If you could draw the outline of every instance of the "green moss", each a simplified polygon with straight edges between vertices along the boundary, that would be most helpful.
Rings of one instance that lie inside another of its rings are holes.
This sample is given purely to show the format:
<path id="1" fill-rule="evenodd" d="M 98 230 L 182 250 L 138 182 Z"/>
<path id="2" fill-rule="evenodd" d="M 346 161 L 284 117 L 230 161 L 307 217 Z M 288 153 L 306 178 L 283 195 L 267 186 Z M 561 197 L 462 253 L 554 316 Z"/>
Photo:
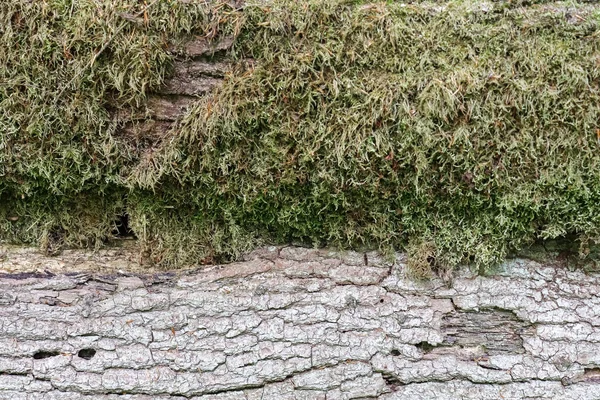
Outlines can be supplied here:
<path id="1" fill-rule="evenodd" d="M 218 11 L 205 4 L 185 4 L 173 1 L 159 1 L 143 5 L 120 0 L 91 1 L 55 0 L 30 2 L 17 0 L 8 0 L 0 3 L 0 215 L 19 219 L 10 223 L 3 217 L 0 222 L 0 239 L 45 245 L 50 231 L 60 231 L 64 245 L 101 244 L 114 227 L 115 211 L 122 212 L 123 198 L 128 190 L 123 180 L 137 163 L 140 155 L 133 152 L 119 129 L 127 120 L 115 121 L 109 110 L 117 108 L 143 107 L 147 93 L 161 84 L 172 66 L 172 58 L 167 49 L 167 38 L 176 43 L 209 30 L 218 36 L 221 17 Z"/>
<path id="2" fill-rule="evenodd" d="M 129 23 L 112 37 L 124 22 L 117 12 L 124 2 L 104 2 L 106 15 L 100 16 L 90 0 L 88 14 L 70 14 L 70 2 L 33 3 L 23 33 L 3 33 L 2 48 L 15 49 L 21 42 L 36 50 L 17 63 L 15 50 L 0 52 L 0 65 L 21 65 L 15 69 L 4 68 L 1 79 L 10 83 L 0 94 L 1 153 L 0 192 L 16 198 L 41 192 L 74 198 L 81 192 L 96 193 L 103 199 L 111 188 L 127 194 L 132 223 L 151 261 L 171 266 L 234 257 L 260 242 L 300 243 L 357 248 L 403 249 L 408 243 L 425 244 L 434 268 L 448 268 L 466 261 L 484 269 L 538 238 L 549 239 L 569 233 L 596 238 L 600 227 L 599 123 L 600 119 L 600 29 L 596 6 L 575 2 L 427 2 L 405 5 L 398 2 L 372 3 L 337 0 L 296 2 L 272 0 L 255 4 L 248 2 L 240 11 L 214 5 L 201 7 L 159 0 L 147 23 Z M 161 83 L 172 61 L 164 46 L 164 37 L 215 30 L 239 33 L 230 56 L 240 61 L 219 90 L 195 104 L 153 159 L 139 163 L 139 155 L 127 153 L 108 115 L 109 98 L 120 106 L 143 104 L 146 92 Z M 15 1 L 2 11 L 2 21 L 14 31 L 14 9 L 26 7 Z M 111 44 L 90 67 L 83 68 L 109 38 Z M 58 100 L 48 101 L 61 85 L 73 81 Z M 72 60 L 65 60 L 63 40 L 76 52 Z M 45 7 L 58 17 L 41 20 Z"/>
<path id="3" fill-rule="evenodd" d="M 71 196 L 39 195 L 18 199 L 4 195 L 0 196 L 0 230 L 3 239 L 11 242 L 32 243 L 39 244 L 42 249 L 50 253 L 58 252 L 64 247 L 88 247 L 97 248 L 107 241 L 111 236 L 111 232 L 116 228 L 115 224 L 116 216 L 124 212 L 123 193 L 116 191 L 109 195 L 98 196 L 96 191 Z"/>
<path id="4" fill-rule="evenodd" d="M 278 242 L 294 240 L 348 247 L 400 248 L 412 240 L 434 244 L 437 264 L 447 267 L 464 261 L 487 267 L 501 260 L 511 248 L 518 248 L 538 237 L 551 238 L 569 232 L 597 235 L 599 189 L 597 128 L 599 119 L 597 22 L 592 19 L 578 25 L 568 22 L 558 4 L 526 8 L 501 6 L 484 12 L 474 3 L 449 2 L 442 8 L 432 5 L 406 7 L 400 4 L 352 6 L 340 1 L 315 1 L 294 5 L 286 1 L 271 1 L 268 6 L 247 7 L 245 25 L 235 50 L 239 59 L 252 58 L 259 62 L 232 76 L 214 96 L 198 104 L 184 120 L 171 147 L 163 149 L 164 158 L 149 182 L 155 189 L 167 185 L 172 207 L 194 206 L 198 215 L 209 215 L 218 209 L 217 220 L 228 219 L 248 234 Z M 174 197 L 175 188 L 181 188 L 184 198 Z"/>

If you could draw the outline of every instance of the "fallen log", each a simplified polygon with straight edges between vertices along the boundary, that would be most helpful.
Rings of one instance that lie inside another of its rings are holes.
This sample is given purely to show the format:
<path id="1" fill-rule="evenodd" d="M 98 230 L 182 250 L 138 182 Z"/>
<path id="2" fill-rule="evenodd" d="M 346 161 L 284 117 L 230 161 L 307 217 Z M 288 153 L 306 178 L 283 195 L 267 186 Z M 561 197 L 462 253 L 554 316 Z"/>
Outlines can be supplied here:
<path id="1" fill-rule="evenodd" d="M 222 399 L 524 399 L 600 399 L 600 359 L 599 274 L 570 269 L 556 260 L 543 263 L 525 259 L 506 260 L 492 276 L 480 276 L 463 267 L 448 283 L 439 279 L 416 281 L 407 276 L 405 256 L 399 253 L 393 263 L 374 253 L 338 252 L 290 247 L 266 247 L 253 252 L 240 262 L 177 272 L 127 272 L 127 251 L 110 254 L 69 251 L 55 259 L 8 251 L 1 266 L 5 272 L 11 263 L 16 268 L 0 275 L 0 399 Z M 24 260 L 37 262 L 38 269 L 16 267 Z M 61 270 L 69 261 L 82 271 Z M 94 263 L 105 265 L 102 273 Z"/>

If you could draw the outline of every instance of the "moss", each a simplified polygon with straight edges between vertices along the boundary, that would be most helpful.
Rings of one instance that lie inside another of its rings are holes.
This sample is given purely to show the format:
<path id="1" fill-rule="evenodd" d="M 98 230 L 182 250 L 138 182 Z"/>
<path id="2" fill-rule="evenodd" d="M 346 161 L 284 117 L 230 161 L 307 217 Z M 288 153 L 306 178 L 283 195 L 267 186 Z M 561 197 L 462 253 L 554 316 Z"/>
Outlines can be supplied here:
<path id="1" fill-rule="evenodd" d="M 0 52 L 3 80 L 11 83 L 0 94 L 2 109 L 0 193 L 9 197 L 31 196 L 38 191 L 74 199 L 83 191 L 104 199 L 109 190 L 126 193 L 131 221 L 150 260 L 167 266 L 232 258 L 259 242 L 294 242 L 350 248 L 376 247 L 388 252 L 425 242 L 443 269 L 466 261 L 484 269 L 538 238 L 550 239 L 567 233 L 597 238 L 600 226 L 599 124 L 600 118 L 600 52 L 598 7 L 576 2 L 461 2 L 372 3 L 337 0 L 294 2 L 287 0 L 248 2 L 238 11 L 216 3 L 200 7 L 161 0 L 136 24 L 118 17 L 125 2 L 105 1 L 101 17 L 90 0 L 87 13 L 70 13 L 71 2 L 62 1 L 26 4 L 14 1 L 1 6 L 4 30 L 2 48 L 14 49 L 21 45 L 34 50 L 18 61 L 15 50 Z M 126 153 L 108 113 L 109 99 L 120 107 L 143 104 L 147 92 L 161 83 L 173 60 L 164 47 L 165 36 L 185 36 L 201 32 L 236 33 L 237 39 L 230 55 L 239 61 L 220 89 L 195 104 L 152 159 L 139 163 L 139 155 Z M 14 19 L 20 8 L 31 7 L 20 34 Z M 111 43 L 90 67 L 83 68 L 108 39 Z M 49 101 L 64 82 L 71 82 L 58 99 Z M 131 15 L 141 8 L 126 9 Z"/>
<path id="2" fill-rule="evenodd" d="M 116 121 L 110 110 L 143 107 L 147 94 L 161 84 L 170 71 L 173 60 L 167 49 L 167 39 L 176 44 L 193 34 L 202 34 L 206 31 L 219 36 L 219 11 L 204 4 L 184 4 L 172 1 L 157 1 L 148 4 L 118 0 L 94 1 L 53 0 L 32 2 L 15 0 L 0 3 L 0 200 L 0 216 L 18 218 L 18 222 L 0 218 L 0 239 L 29 243 L 39 243 L 46 249 L 50 230 L 62 231 L 64 245 L 100 245 L 114 227 L 115 210 L 120 210 L 127 190 L 124 179 L 139 160 L 139 154 L 132 152 L 120 128 L 127 120 Z"/>
<path id="3" fill-rule="evenodd" d="M 0 230 L 3 240 L 14 242 L 39 244 L 41 249 L 49 253 L 59 252 L 63 247 L 88 247 L 97 248 L 108 241 L 114 234 L 116 216 L 122 213 L 124 209 L 123 194 L 116 191 L 109 195 L 99 196 L 96 191 L 70 196 L 38 195 L 17 199 L 3 194 L 0 198 Z"/>

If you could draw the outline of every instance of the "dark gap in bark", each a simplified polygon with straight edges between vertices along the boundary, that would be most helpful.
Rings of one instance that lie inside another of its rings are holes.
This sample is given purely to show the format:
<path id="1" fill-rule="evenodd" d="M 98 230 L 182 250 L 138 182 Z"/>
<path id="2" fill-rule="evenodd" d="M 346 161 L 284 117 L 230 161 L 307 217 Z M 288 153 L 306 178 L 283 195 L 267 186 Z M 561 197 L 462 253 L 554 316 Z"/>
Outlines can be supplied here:
<path id="1" fill-rule="evenodd" d="M 425 341 L 415 344 L 415 348 L 416 347 L 421 350 L 424 354 L 431 352 L 437 346 L 432 345 L 426 341 Z"/>
<path id="2" fill-rule="evenodd" d="M 16 372 L 0 371 L 0 376 L 4 375 L 9 376 L 26 376 L 29 374 L 25 372 Z"/>
<path id="3" fill-rule="evenodd" d="M 397 391 L 400 386 L 403 386 L 403 384 L 398 378 L 394 376 L 389 373 L 382 373 L 382 377 L 392 392 Z"/>
<path id="4" fill-rule="evenodd" d="M 390 352 L 391 355 L 395 356 L 399 356 L 401 354 L 399 350 L 395 349 L 392 349 Z"/>
<path id="5" fill-rule="evenodd" d="M 137 239 L 135 232 L 131 228 L 129 224 L 129 215 L 126 211 L 119 215 L 115 221 L 115 228 L 112 233 L 115 238 L 122 239 Z"/>
<path id="6" fill-rule="evenodd" d="M 42 351 L 37 351 L 33 356 L 33 358 L 37 360 L 42 359 L 58 356 L 59 354 L 58 352 Z"/>
<path id="7" fill-rule="evenodd" d="M 96 350 L 89 348 L 85 348 L 87 349 L 81 349 L 78 353 L 78 357 L 88 360 L 92 359 L 95 355 L 96 354 Z"/>
<path id="8" fill-rule="evenodd" d="M 66 234 L 66 232 L 64 228 L 60 226 L 54 226 L 49 230 L 47 242 L 44 249 L 46 254 L 52 256 L 59 254 L 63 248 Z"/>
<path id="9" fill-rule="evenodd" d="M 436 259 L 435 257 L 430 255 L 430 256 L 427 257 L 427 261 L 432 268 L 436 266 Z"/>
<path id="10" fill-rule="evenodd" d="M 583 376 L 585 381 L 592 382 L 600 382 L 600 368 L 585 368 L 584 370 L 584 374 Z"/>
<path id="11" fill-rule="evenodd" d="M 501 371 L 504 369 L 497 367 L 480 363 L 478 363 L 478 366 L 484 369 L 490 370 Z"/>
<path id="12" fill-rule="evenodd" d="M 56 275 L 48 271 L 43 272 L 45 273 L 35 272 L 30 272 L 8 273 L 0 273 L 0 278 L 5 279 L 23 280 L 28 279 L 50 279 Z"/>

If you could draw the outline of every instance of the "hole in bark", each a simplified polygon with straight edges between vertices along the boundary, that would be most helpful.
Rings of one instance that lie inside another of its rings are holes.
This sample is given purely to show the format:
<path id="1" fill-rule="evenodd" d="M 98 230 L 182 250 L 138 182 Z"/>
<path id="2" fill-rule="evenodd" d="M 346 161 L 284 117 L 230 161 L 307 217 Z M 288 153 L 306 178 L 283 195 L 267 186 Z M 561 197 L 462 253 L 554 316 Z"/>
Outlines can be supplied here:
<path id="1" fill-rule="evenodd" d="M 382 373 L 382 376 L 387 386 L 393 391 L 397 391 L 398 387 L 403 385 L 401 381 L 396 377 L 388 373 Z"/>
<path id="2" fill-rule="evenodd" d="M 60 354 L 57 352 L 41 351 L 37 351 L 33 356 L 33 358 L 37 360 L 42 359 L 50 358 L 51 357 L 57 356 Z"/>
<path id="3" fill-rule="evenodd" d="M 379 300 L 380 303 L 384 303 L 384 299 L 383 298 Z"/>
<path id="4" fill-rule="evenodd" d="M 59 254 L 62 249 L 64 245 L 65 239 L 67 233 L 65 229 L 60 226 L 53 226 L 48 232 L 46 240 L 43 247 L 46 254 L 52 256 Z"/>
<path id="5" fill-rule="evenodd" d="M 428 353 L 432 351 L 436 346 L 432 345 L 425 341 L 418 343 L 415 346 L 419 349 L 424 353 Z"/>
<path id="6" fill-rule="evenodd" d="M 391 355 L 394 356 L 399 356 L 401 354 L 399 350 L 395 349 L 392 349 L 390 352 Z"/>
<path id="7" fill-rule="evenodd" d="M 78 353 L 78 357 L 82 358 L 86 360 L 91 360 L 89 359 L 93 358 L 96 353 L 97 352 L 93 349 L 87 348 L 89 349 L 81 349 Z"/>
<path id="8" fill-rule="evenodd" d="M 427 257 L 427 261 L 432 268 L 435 267 L 436 263 L 436 261 L 435 257 L 430 255 L 430 256 Z"/>
<path id="9" fill-rule="evenodd" d="M 115 221 L 115 228 L 112 233 L 116 238 L 125 239 L 129 238 L 131 239 L 135 239 L 137 238 L 134 231 L 130 228 L 129 223 L 129 215 L 126 211 L 123 214 L 119 215 Z"/>

